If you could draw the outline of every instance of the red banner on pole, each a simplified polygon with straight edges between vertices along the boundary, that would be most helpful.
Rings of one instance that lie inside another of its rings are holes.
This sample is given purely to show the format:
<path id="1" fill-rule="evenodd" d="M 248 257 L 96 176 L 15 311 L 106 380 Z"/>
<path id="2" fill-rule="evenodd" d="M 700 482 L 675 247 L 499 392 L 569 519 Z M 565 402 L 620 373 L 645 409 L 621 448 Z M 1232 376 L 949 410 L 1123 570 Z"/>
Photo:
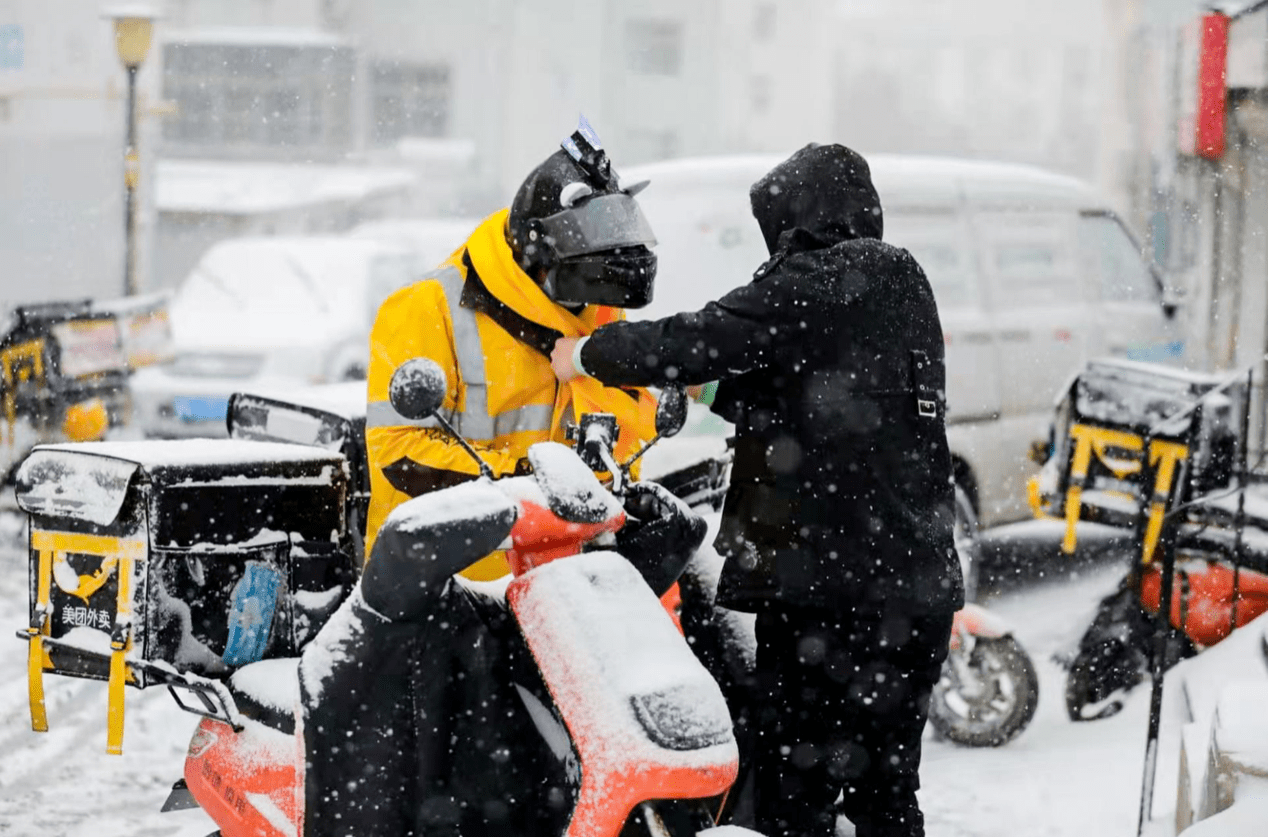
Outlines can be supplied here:
<path id="1" fill-rule="evenodd" d="M 1207 13 L 1185 31 L 1181 46 L 1181 60 L 1179 115 L 1179 151 L 1184 154 L 1217 160 L 1224 153 L 1226 141 L 1226 81 L 1229 25 L 1230 17 L 1221 13 Z"/>

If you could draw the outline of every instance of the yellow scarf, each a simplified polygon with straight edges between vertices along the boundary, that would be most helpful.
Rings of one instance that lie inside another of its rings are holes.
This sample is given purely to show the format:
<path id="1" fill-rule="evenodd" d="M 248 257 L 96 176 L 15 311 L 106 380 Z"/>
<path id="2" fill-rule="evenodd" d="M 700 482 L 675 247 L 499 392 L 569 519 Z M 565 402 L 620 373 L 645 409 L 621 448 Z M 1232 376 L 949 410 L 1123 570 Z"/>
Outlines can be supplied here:
<path id="1" fill-rule="evenodd" d="M 537 324 L 556 330 L 566 337 L 587 336 L 600 326 L 621 318 L 621 311 L 610 307 L 589 305 L 576 315 L 553 302 L 519 266 L 504 236 L 508 210 L 504 209 L 488 217 L 468 239 L 466 248 L 477 273 L 491 294 L 518 314 Z M 644 389 L 639 389 L 637 402 L 621 389 L 605 387 L 597 378 L 579 377 L 558 388 L 552 419 L 552 439 L 563 442 L 563 413 L 571 404 L 574 420 L 584 412 L 604 412 L 614 414 L 621 428 L 616 451 L 617 461 L 623 461 L 634 453 L 641 443 L 654 435 L 655 399 Z"/>

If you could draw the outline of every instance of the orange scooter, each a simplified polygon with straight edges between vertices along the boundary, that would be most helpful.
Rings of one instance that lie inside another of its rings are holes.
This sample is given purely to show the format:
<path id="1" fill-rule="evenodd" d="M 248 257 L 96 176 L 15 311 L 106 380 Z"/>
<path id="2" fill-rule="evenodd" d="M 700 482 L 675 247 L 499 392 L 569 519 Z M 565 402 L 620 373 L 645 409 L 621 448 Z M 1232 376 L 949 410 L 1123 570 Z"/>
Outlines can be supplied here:
<path id="1" fill-rule="evenodd" d="M 1163 573 L 1157 561 L 1132 570 L 1115 591 L 1101 601 L 1094 619 L 1080 639 L 1077 653 L 1069 660 L 1065 699 L 1069 716 L 1076 721 L 1102 719 L 1116 714 L 1122 707 L 1125 694 L 1144 680 L 1149 667 L 1163 592 Z M 1209 554 L 1184 557 L 1176 562 L 1171 585 L 1171 599 L 1163 669 L 1218 642 L 1268 610 L 1268 576 Z"/>
<path id="2" fill-rule="evenodd" d="M 507 548 L 512 577 L 499 583 L 421 576 L 418 585 L 443 587 L 473 606 L 469 613 L 508 613 L 517 660 L 493 661 L 513 679 L 512 702 L 483 710 L 509 728 L 537 730 L 540 747 L 552 756 L 550 798 L 552 826 L 533 833 L 588 837 L 701 834 L 711 830 L 739 766 L 729 713 L 720 690 L 690 649 L 643 570 L 617 552 L 599 548 L 627 525 L 627 510 L 615 495 L 624 492 L 628 466 L 614 463 L 601 428 L 581 437 L 581 445 L 607 462 L 614 481 L 610 492 L 572 449 L 553 443 L 536 444 L 529 453 L 533 474 L 493 480 L 485 465 L 483 478 L 416 498 L 400 506 L 387 520 L 359 586 L 298 659 L 261 661 L 241 667 L 226 683 L 187 677 L 185 692 L 196 696 L 187 708 L 205 715 L 191 741 L 185 768 L 186 791 L 215 820 L 223 837 L 273 837 L 343 833 L 356 822 L 331 823 L 332 810 L 366 818 L 394 805 L 424 807 L 423 781 L 394 802 L 378 796 L 350 808 L 338 797 L 393 775 L 395 764 L 367 765 L 349 783 L 332 786 L 324 782 L 325 745 L 354 737 L 392 739 L 401 716 L 390 706 L 379 716 L 361 714 L 380 685 L 372 654 L 390 653 L 415 614 L 395 609 L 404 584 L 398 572 L 389 583 L 382 574 L 406 566 L 397 559 L 457 566 L 498 547 Z M 443 375 L 430 361 L 411 361 L 393 378 L 393 405 L 408 419 L 431 417 L 448 427 L 438 410 L 444 394 Z M 662 397 L 657 431 L 670 435 L 680 427 L 686 404 Z M 320 708 L 324 697 L 337 701 L 354 689 L 346 716 Z M 478 747 L 474 741 L 445 741 L 449 751 Z M 388 834 L 407 829 L 365 827 L 356 833 Z M 389 814 L 414 827 L 421 813 Z M 389 641 L 363 644 L 361 637 L 376 631 Z M 486 648 L 503 648 L 491 631 Z M 402 747 L 383 749 L 395 759 Z M 514 751 L 492 759 L 515 760 Z M 676 512 L 695 517 L 679 502 Z M 728 826 L 727 834 L 752 833 Z"/>

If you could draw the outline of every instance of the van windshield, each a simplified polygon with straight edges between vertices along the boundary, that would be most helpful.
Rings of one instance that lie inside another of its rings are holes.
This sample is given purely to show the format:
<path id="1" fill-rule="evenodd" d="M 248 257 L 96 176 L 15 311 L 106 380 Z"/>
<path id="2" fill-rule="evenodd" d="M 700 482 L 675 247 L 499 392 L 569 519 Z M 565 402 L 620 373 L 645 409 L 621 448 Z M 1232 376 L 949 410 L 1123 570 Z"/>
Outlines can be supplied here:
<path id="1" fill-rule="evenodd" d="M 1116 217 L 1107 213 L 1083 213 L 1079 222 L 1079 246 L 1087 268 L 1096 271 L 1102 299 L 1112 302 L 1141 302 L 1160 304 L 1162 291 L 1159 279 L 1141 253 L 1139 247 Z"/>

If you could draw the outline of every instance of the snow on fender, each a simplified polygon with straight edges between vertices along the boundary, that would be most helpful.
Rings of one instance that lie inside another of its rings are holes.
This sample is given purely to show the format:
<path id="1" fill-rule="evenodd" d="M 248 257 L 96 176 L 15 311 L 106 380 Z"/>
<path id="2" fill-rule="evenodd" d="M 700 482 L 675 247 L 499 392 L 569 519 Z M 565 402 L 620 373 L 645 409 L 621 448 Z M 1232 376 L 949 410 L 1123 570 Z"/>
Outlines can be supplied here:
<path id="1" fill-rule="evenodd" d="M 707 829 L 697 832 L 697 837 L 765 837 L 760 833 L 746 828 L 735 826 L 721 826 Z"/>
<path id="2" fill-rule="evenodd" d="M 977 637 L 998 638 L 1012 634 L 1011 627 L 1004 619 L 980 606 L 969 602 L 954 614 L 950 645 L 952 649 L 958 649 L 961 635 L 967 634 Z"/>

